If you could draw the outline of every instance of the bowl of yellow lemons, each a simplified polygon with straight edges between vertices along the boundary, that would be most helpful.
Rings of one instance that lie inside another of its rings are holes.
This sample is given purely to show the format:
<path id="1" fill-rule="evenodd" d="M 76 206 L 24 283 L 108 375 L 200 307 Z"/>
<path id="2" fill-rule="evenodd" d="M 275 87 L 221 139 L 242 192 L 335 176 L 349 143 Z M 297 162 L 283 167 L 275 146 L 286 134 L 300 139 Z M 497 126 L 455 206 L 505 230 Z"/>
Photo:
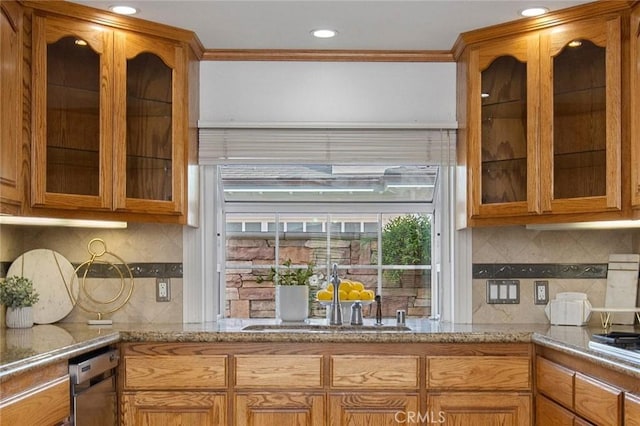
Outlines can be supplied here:
<path id="1" fill-rule="evenodd" d="M 349 308 L 356 301 L 361 302 L 362 305 L 370 305 L 374 299 L 375 295 L 373 290 L 365 289 L 364 284 L 357 281 L 344 279 L 340 282 L 338 290 L 339 294 L 339 300 L 342 306 L 343 310 Z M 334 291 L 334 287 L 333 283 L 328 283 L 325 288 L 319 289 L 316 295 L 318 301 L 323 305 L 330 305 L 333 301 Z"/>

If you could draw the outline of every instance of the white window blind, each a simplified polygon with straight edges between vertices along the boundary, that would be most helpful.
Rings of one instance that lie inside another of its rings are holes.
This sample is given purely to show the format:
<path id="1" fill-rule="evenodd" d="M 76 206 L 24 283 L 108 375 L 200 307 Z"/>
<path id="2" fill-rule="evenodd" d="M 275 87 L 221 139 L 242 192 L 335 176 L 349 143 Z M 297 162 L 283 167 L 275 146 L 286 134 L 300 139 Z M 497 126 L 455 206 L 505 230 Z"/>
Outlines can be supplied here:
<path id="1" fill-rule="evenodd" d="M 289 163 L 308 164 L 400 164 L 413 165 L 436 164 L 451 164 L 455 157 L 455 129 L 327 129 L 287 128 L 200 128 L 199 133 L 199 160 L 201 165 L 232 164 L 285 164 Z"/>

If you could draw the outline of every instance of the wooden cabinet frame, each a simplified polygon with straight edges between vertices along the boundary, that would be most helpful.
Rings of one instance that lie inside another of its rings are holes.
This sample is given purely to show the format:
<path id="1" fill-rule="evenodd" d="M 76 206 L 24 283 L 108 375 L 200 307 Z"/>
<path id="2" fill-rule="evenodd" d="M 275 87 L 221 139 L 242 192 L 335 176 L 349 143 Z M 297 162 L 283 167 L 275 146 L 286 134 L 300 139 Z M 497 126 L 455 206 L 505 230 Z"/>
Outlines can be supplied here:
<path id="1" fill-rule="evenodd" d="M 631 24 L 630 33 L 631 37 L 630 84 L 630 94 L 631 106 L 630 110 L 631 122 L 630 134 L 631 140 L 631 196 L 632 206 L 636 209 L 640 209 L 640 4 L 637 4 L 633 10 L 631 17 Z"/>
<path id="2" fill-rule="evenodd" d="M 0 93 L 2 93 L 2 101 L 0 108 L 0 213 L 21 214 L 25 196 L 23 192 L 24 180 L 23 173 L 28 170 L 24 162 L 26 156 L 23 150 L 22 116 L 23 108 L 23 51 L 24 45 L 23 22 L 23 10 L 18 2 L 2 0 L 0 4 L 0 11 L 2 22 L 0 41 L 2 43 L 1 52 L 2 67 L 0 71 Z"/>

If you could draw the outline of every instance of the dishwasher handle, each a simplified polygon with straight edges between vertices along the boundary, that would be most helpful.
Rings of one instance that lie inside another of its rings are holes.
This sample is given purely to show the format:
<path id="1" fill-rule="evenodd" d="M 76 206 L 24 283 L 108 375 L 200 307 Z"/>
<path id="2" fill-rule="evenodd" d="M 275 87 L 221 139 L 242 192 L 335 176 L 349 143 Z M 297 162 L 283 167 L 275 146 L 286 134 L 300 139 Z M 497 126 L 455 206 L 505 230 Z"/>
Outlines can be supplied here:
<path id="1" fill-rule="evenodd" d="M 117 367 L 120 357 L 117 349 L 113 349 L 77 363 L 71 363 L 69 366 L 69 374 L 72 383 L 77 385 L 82 383 Z"/>

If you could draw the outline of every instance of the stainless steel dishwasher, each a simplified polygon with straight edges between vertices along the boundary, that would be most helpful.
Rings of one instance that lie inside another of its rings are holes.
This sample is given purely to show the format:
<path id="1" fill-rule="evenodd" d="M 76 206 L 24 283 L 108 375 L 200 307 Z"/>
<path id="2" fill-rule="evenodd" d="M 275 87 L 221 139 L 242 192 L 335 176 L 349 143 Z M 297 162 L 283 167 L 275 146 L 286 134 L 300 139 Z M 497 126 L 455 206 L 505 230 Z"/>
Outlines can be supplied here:
<path id="1" fill-rule="evenodd" d="M 87 354 L 70 360 L 69 367 L 69 372 L 71 383 L 72 408 L 71 425 L 78 426 L 113 426 L 117 425 L 118 416 L 116 390 L 116 374 L 115 370 L 119 361 L 119 355 L 118 350 L 108 349 Z"/>

